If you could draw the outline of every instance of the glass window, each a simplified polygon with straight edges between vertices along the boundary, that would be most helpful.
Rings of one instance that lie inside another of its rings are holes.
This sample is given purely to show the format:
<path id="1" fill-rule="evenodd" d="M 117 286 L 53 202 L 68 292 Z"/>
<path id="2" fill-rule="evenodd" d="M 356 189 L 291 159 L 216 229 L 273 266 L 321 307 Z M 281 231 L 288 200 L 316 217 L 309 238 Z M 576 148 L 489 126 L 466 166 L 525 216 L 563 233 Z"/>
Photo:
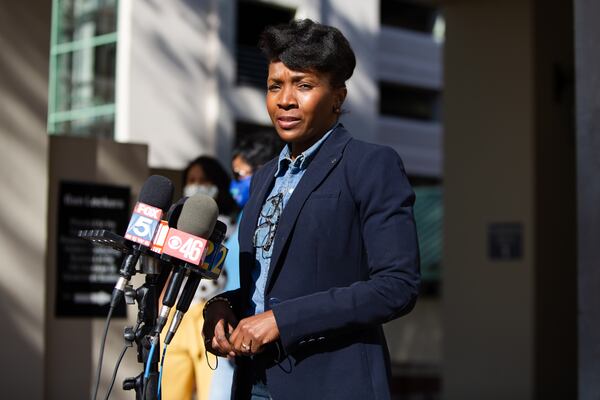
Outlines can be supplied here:
<path id="1" fill-rule="evenodd" d="M 436 7 L 410 0 L 380 0 L 380 21 L 382 25 L 400 28 L 426 33 L 432 33 L 438 17 L 438 11 Z"/>
<path id="2" fill-rule="evenodd" d="M 443 234 L 442 226 L 443 218 L 443 190 L 441 184 L 429 185 L 423 185 L 415 184 L 414 179 L 411 179 L 416 197 L 416 201 L 414 207 L 414 214 L 419 244 L 421 268 L 422 288 L 422 294 L 438 295 L 441 276 Z"/>
<path id="3" fill-rule="evenodd" d="M 393 116 L 426 121 L 439 121 L 441 118 L 441 95 L 440 91 L 395 83 L 384 82 L 380 82 L 380 114 L 384 115 Z"/>
<path id="4" fill-rule="evenodd" d="M 48 132 L 52 134 L 65 134 L 113 138 L 114 132 L 116 60 L 117 40 L 117 0 L 54 0 L 51 41 L 49 93 Z"/>
<path id="5" fill-rule="evenodd" d="M 268 66 L 266 61 L 260 50 L 257 47 L 260 33 L 268 26 L 289 22 L 295 16 L 295 10 L 279 6 L 253 1 L 238 1 L 237 20 L 236 50 L 237 72 L 237 81 L 238 85 L 248 85 L 261 88 L 266 88 L 267 70 Z"/>

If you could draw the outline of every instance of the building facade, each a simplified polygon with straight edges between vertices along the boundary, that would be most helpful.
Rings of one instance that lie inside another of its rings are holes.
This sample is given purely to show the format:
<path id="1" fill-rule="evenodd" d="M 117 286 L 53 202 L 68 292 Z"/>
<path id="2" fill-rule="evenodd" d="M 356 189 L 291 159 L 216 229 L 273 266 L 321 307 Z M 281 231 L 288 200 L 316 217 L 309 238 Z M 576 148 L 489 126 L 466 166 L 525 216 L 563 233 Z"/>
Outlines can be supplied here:
<path id="1" fill-rule="evenodd" d="M 214 0 L 161 2 L 54 0 L 48 125 L 49 133 L 112 137 L 118 141 L 148 143 L 150 147 L 150 167 L 182 168 L 188 160 L 201 153 L 214 154 L 226 162 L 237 135 L 243 135 L 254 126 L 270 126 L 264 105 L 264 81 L 266 65 L 256 47 L 258 33 L 267 25 L 284 22 L 292 18 L 308 18 L 338 27 L 349 39 L 357 55 L 357 68 L 348 85 L 348 94 L 343 121 L 358 138 L 394 147 L 403 158 L 409 175 L 437 179 L 442 177 L 441 143 L 442 139 L 441 113 L 443 22 L 436 8 L 419 2 L 394 0 L 365 2 L 333 0 L 222 1 Z"/>

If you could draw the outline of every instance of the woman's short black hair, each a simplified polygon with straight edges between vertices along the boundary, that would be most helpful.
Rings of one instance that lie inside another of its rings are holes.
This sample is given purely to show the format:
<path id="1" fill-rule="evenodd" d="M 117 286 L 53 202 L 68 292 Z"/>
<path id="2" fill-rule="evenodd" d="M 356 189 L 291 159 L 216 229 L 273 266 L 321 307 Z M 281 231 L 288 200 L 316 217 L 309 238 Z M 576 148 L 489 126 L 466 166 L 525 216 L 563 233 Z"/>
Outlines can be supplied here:
<path id="1" fill-rule="evenodd" d="M 293 20 L 287 24 L 267 27 L 260 36 L 259 47 L 265 55 L 269 62 L 280 61 L 290 69 L 300 71 L 314 70 L 318 72 L 329 74 L 333 86 L 344 86 L 345 82 L 352 76 L 356 63 L 355 55 L 348 41 L 337 28 L 314 22 L 308 18 L 299 20 Z"/>

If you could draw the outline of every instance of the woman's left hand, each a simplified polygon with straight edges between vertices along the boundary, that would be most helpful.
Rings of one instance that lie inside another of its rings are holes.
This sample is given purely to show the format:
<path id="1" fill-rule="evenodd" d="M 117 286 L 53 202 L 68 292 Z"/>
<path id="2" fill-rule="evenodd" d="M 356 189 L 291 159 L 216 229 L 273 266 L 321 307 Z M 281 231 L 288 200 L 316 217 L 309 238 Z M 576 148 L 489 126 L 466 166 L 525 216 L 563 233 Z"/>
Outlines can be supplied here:
<path id="1" fill-rule="evenodd" d="M 280 334 L 273 312 L 270 310 L 263 313 L 252 316 L 241 320 L 231 335 L 229 339 L 234 351 L 238 355 L 248 355 L 260 353 L 263 349 L 263 346 L 278 339 Z"/>

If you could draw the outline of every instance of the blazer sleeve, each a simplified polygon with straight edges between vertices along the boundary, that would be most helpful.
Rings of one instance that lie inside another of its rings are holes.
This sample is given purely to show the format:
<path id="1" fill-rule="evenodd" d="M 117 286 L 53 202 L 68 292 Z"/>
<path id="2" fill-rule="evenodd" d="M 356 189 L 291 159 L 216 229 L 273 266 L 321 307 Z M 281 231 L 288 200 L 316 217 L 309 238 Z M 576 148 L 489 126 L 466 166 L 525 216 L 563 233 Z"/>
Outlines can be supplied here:
<path id="1" fill-rule="evenodd" d="M 416 301 L 420 281 L 418 244 L 413 212 L 415 197 L 407 178 L 400 158 L 394 150 L 381 146 L 373 146 L 352 169 L 347 172 L 347 179 L 357 206 L 365 249 L 367 254 L 368 278 L 346 287 L 335 287 L 328 290 L 281 302 L 272 307 L 278 325 L 282 344 L 289 351 L 300 342 L 320 338 L 334 332 L 342 332 L 383 323 L 410 312 Z"/>

